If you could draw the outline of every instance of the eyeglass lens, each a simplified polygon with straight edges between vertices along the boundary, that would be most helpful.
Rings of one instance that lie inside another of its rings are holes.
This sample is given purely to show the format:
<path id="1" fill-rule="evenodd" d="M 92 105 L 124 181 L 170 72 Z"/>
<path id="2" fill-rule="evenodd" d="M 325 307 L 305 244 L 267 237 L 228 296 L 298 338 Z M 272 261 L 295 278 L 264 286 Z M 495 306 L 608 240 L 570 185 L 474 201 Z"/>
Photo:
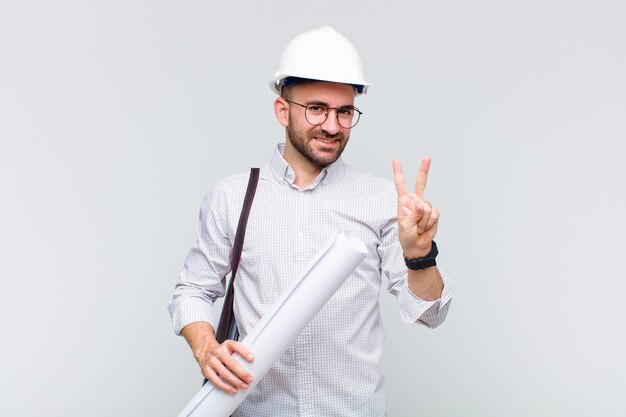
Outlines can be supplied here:
<path id="1" fill-rule="evenodd" d="M 306 106 L 305 115 L 307 121 L 313 125 L 320 125 L 324 123 L 328 116 L 329 110 L 327 106 L 319 104 L 314 104 Z M 337 120 L 340 126 L 347 129 L 355 126 L 358 122 L 360 118 L 360 114 L 356 109 L 348 107 L 335 109 Z"/>

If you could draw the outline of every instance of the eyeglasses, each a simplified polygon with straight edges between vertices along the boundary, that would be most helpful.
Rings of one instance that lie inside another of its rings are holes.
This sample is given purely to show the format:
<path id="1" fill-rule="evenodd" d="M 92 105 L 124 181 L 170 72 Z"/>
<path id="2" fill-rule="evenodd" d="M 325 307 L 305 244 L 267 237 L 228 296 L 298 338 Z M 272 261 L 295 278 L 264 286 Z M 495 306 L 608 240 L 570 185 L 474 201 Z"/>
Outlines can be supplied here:
<path id="1" fill-rule="evenodd" d="M 338 123 L 342 128 L 349 129 L 355 126 L 363 113 L 354 106 L 334 107 L 328 107 L 327 105 L 319 103 L 315 103 L 307 105 L 302 104 L 286 99 L 285 101 L 299 106 L 305 108 L 305 118 L 311 125 L 316 126 L 322 125 L 327 119 L 330 110 L 335 110 Z"/>

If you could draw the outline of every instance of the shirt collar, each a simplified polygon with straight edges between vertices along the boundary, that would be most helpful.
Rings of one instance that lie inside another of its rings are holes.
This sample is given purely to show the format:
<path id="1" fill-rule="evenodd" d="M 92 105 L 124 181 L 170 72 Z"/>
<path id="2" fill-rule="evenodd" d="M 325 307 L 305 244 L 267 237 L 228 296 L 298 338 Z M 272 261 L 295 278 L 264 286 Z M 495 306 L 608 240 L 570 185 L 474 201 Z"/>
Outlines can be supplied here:
<path id="1" fill-rule="evenodd" d="M 284 181 L 294 187 L 296 187 L 294 183 L 295 179 L 295 173 L 291 167 L 283 157 L 285 150 L 285 143 L 279 143 L 276 148 L 273 154 L 269 164 L 272 172 L 278 181 Z M 344 164 L 340 157 L 335 162 L 323 168 L 319 175 L 311 185 L 306 189 L 311 189 L 315 188 L 319 185 L 331 183 L 344 169 Z"/>

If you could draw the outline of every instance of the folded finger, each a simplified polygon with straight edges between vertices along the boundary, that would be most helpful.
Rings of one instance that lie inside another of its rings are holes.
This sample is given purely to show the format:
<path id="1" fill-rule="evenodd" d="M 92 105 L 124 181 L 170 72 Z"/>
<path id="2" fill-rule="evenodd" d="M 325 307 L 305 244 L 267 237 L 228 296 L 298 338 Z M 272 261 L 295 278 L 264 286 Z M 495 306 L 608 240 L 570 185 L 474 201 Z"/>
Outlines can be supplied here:
<path id="1" fill-rule="evenodd" d="M 438 209 L 433 207 L 432 210 L 431 214 L 426 230 L 430 229 L 432 226 L 438 223 L 440 214 L 439 213 Z"/>
<path id="2" fill-rule="evenodd" d="M 426 201 L 422 201 L 421 204 L 423 214 L 417 224 L 417 232 L 420 233 L 424 232 L 427 228 L 428 223 L 431 217 L 432 209 L 432 207 L 430 203 Z"/>
<path id="3" fill-rule="evenodd" d="M 432 240 L 435 236 L 438 228 L 439 214 L 438 210 L 434 207 L 425 230 L 422 235 L 423 238 L 427 240 Z"/>

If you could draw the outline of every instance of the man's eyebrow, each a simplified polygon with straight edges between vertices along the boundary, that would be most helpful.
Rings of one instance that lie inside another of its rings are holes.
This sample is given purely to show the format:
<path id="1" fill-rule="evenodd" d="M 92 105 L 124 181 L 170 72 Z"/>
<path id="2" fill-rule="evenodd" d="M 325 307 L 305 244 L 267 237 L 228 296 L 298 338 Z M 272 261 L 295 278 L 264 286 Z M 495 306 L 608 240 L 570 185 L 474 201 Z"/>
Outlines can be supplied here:
<path id="1" fill-rule="evenodd" d="M 322 105 L 328 107 L 332 107 L 325 102 L 320 100 L 312 99 L 314 100 L 306 101 L 305 104 L 310 105 Z M 343 105 L 337 107 L 339 108 L 352 108 L 356 107 L 352 104 L 347 104 Z"/>
<path id="2" fill-rule="evenodd" d="M 319 105 L 323 105 L 327 107 L 329 107 L 328 104 L 323 101 L 314 99 L 313 100 L 309 100 L 305 102 L 306 104 L 310 105 L 315 104 Z"/>

